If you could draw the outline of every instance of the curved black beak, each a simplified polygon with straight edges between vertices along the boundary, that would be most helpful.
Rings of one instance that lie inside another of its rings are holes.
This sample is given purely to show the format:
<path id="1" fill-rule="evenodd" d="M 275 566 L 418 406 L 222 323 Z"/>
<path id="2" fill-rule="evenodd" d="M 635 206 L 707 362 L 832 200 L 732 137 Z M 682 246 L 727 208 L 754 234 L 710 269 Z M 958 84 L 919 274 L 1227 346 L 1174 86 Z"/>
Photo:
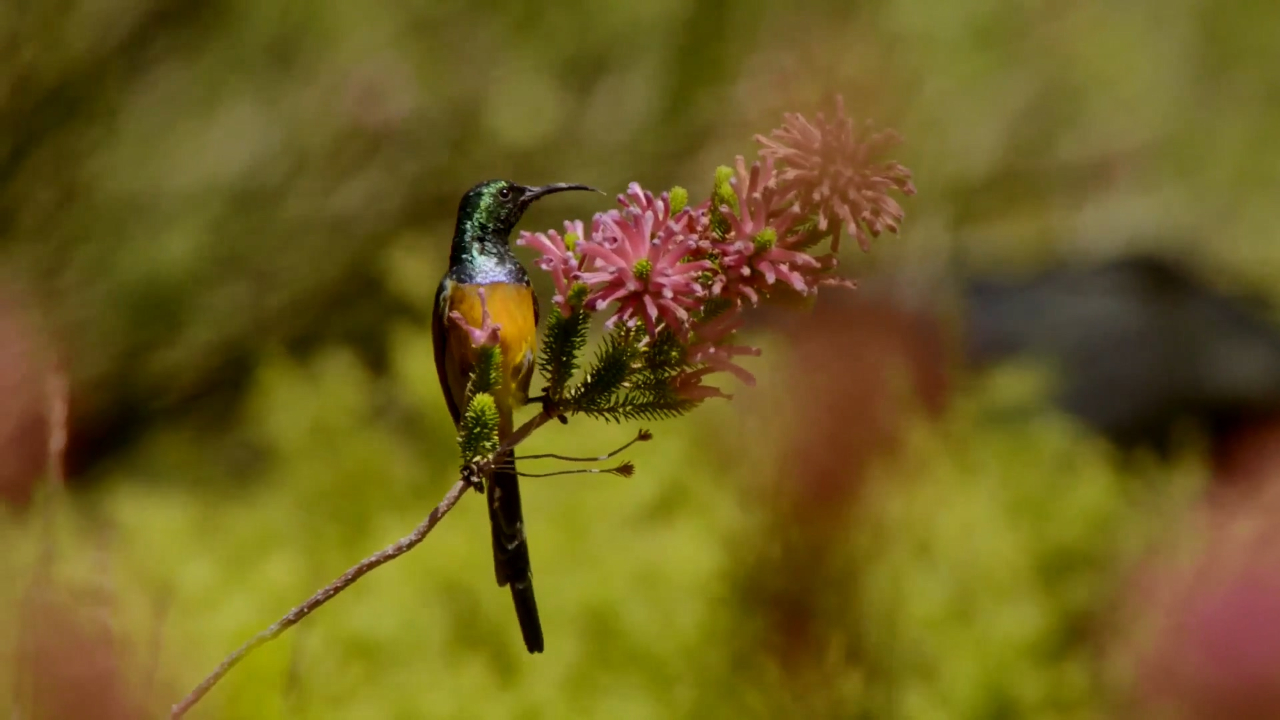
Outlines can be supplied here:
<path id="1" fill-rule="evenodd" d="M 580 184 L 562 183 L 555 183 L 546 185 L 527 188 L 525 193 L 521 199 L 521 205 L 526 208 L 534 201 L 544 196 L 560 192 L 575 190 L 596 192 L 606 194 L 601 191 L 592 187 Z"/>

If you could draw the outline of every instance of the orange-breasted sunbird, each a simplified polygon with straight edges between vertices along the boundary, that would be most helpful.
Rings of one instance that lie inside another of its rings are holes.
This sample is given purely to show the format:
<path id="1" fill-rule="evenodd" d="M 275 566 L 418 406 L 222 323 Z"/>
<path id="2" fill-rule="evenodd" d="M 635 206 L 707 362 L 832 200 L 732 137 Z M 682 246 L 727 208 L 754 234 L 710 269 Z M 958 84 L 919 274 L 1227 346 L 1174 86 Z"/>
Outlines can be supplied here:
<path id="1" fill-rule="evenodd" d="M 509 247 L 509 236 L 527 208 L 536 200 L 549 194 L 571 190 L 595 190 L 585 185 L 561 183 L 532 187 L 495 179 L 473 186 L 460 200 L 447 271 L 438 288 L 434 305 L 432 327 L 435 362 L 445 401 L 456 426 L 465 408 L 467 388 L 478 358 L 469 333 L 450 316 L 454 312 L 475 329 L 483 326 L 485 309 L 493 324 L 497 325 L 501 355 L 500 382 L 493 395 L 499 411 L 499 440 L 505 440 L 513 431 L 513 411 L 526 402 L 535 365 L 539 304 L 526 271 Z M 533 588 L 529 552 L 525 535 L 519 485 L 513 457 L 510 452 L 496 459 L 486 490 L 497 585 L 509 586 L 526 648 L 531 653 L 543 652 L 544 641 Z"/>

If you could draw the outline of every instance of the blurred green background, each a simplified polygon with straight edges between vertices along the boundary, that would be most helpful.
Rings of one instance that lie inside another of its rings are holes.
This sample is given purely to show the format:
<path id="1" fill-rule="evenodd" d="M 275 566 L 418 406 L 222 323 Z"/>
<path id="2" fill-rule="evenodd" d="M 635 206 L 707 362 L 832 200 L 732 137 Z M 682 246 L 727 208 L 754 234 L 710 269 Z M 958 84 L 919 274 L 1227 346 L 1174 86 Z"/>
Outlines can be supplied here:
<path id="1" fill-rule="evenodd" d="M 848 275 L 889 277 L 932 298 L 954 267 L 1006 270 L 1152 248 L 1184 258 L 1214 277 L 1280 302 L 1280 245 L 1273 240 L 1280 186 L 1280 5 L 1201 0 L 824 2 L 513 2 L 375 1 L 0 0 L 0 258 L 7 288 L 28 299 L 71 380 L 73 496 L 43 493 L 30 509 L 0 514 L 1 648 L 22 644 L 25 598 L 52 546 L 57 580 L 97 609 L 128 686 L 162 712 L 236 646 L 357 560 L 408 532 L 457 478 L 453 430 L 439 394 L 424 314 L 441 273 L 458 197 L 482 178 L 589 183 L 616 193 L 628 182 L 707 189 L 713 167 L 744 153 L 789 110 L 810 113 L 841 92 L 851 113 L 904 134 L 898 157 L 917 175 L 902 237 L 882 240 L 871 257 L 846 250 Z M 1189 510 L 1206 470 L 1194 447 L 1170 461 L 1126 459 L 1044 402 L 1033 373 L 1015 369 L 955 382 L 955 399 L 939 418 L 908 423 L 897 454 L 847 460 L 859 500 L 818 532 L 791 513 L 788 486 L 803 485 L 795 439 L 837 420 L 812 410 L 787 379 L 806 368 L 782 337 L 760 331 L 759 387 L 654 427 L 656 441 L 635 449 L 636 477 L 527 480 L 526 513 L 548 653 L 525 656 L 506 592 L 494 587 L 482 505 L 469 496 L 420 549 L 378 571 L 237 669 L 192 713 L 192 718 L 667 717 L 1087 718 L 1109 714 L 1128 691 L 1102 628 L 1134 560 Z M 537 434 L 528 451 L 602 453 L 637 429 L 578 421 Z M 608 207 L 604 200 L 564 195 L 535 207 L 521 227 L 537 230 Z M 18 670 L 0 674 L 0 712 L 27 690 Z M 836 459 L 863 426 L 844 415 L 827 447 Z M 798 647 L 785 641 L 798 617 L 809 627 Z M 1023 421 L 997 420 L 1012 405 Z"/>

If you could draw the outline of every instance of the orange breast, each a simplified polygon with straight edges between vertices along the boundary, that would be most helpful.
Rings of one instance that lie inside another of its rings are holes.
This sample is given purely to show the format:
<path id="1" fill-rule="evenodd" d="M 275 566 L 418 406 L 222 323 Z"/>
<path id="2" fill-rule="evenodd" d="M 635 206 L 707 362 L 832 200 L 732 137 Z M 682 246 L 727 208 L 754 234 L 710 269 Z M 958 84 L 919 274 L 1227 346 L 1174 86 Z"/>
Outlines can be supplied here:
<path id="1" fill-rule="evenodd" d="M 492 321 L 501 327 L 499 334 L 504 377 L 508 379 L 508 391 L 513 405 L 523 404 L 526 398 L 537 348 L 536 320 L 534 312 L 534 301 L 531 288 L 503 283 L 492 283 L 483 285 L 454 284 L 449 294 L 449 310 L 460 314 L 472 327 L 480 327 L 484 321 L 478 289 L 484 288 L 486 305 Z M 469 346 L 469 340 L 464 331 L 455 328 L 449 342 Z"/>

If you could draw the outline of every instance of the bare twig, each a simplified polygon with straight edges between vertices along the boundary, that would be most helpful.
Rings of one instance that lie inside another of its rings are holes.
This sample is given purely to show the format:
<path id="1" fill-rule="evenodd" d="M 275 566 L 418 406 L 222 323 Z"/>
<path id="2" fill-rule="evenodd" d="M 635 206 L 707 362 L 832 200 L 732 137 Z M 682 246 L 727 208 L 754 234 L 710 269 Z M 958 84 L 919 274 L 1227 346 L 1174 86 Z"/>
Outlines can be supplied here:
<path id="1" fill-rule="evenodd" d="M 226 657 L 219 666 L 180 702 L 171 708 L 170 719 L 181 718 L 197 703 L 233 668 L 254 650 L 281 635 L 369 572 L 409 551 L 422 542 L 443 517 L 456 505 L 470 487 L 468 482 L 460 479 L 451 488 L 440 503 L 412 533 L 386 548 L 363 560 Z"/>
<path id="2" fill-rule="evenodd" d="M 48 420 L 47 469 L 50 482 L 60 489 L 65 483 L 65 474 L 64 467 L 68 432 L 67 428 L 69 399 L 68 381 L 61 371 L 50 372 L 47 382 L 49 416 Z"/>
<path id="3" fill-rule="evenodd" d="M 609 468 L 585 468 L 565 470 L 543 473 L 536 473 L 518 472 L 519 477 L 544 478 L 580 474 L 610 474 L 625 477 L 630 477 L 634 476 L 635 466 L 629 460 L 617 466 Z"/>
<path id="4" fill-rule="evenodd" d="M 180 702 L 171 708 L 170 720 L 182 718 L 232 669 L 253 651 L 281 635 L 371 571 L 408 552 L 421 543 L 443 518 L 477 482 L 475 478 L 466 476 L 466 472 L 450 489 L 438 505 L 411 533 L 395 543 L 364 559 L 233 652 Z M 495 458 L 511 450 L 537 429 L 556 417 L 544 410 L 516 429 L 500 447 Z M 492 469 L 491 463 L 474 469 L 478 472 L 487 473 Z"/>
<path id="5" fill-rule="evenodd" d="M 638 442 L 646 442 L 652 439 L 652 433 L 646 429 L 641 429 L 632 440 L 605 455 L 593 457 L 568 456 L 551 453 L 528 455 L 517 457 L 516 460 L 556 459 L 571 462 L 598 462 L 607 460 L 620 454 Z"/>
<path id="6" fill-rule="evenodd" d="M 144 692 L 141 697 L 150 702 L 156 695 L 156 690 L 160 676 L 161 660 L 165 648 L 164 643 L 164 627 L 167 620 L 172 601 L 171 593 L 166 591 L 160 598 L 158 606 L 152 612 L 153 626 L 149 657 L 146 672 L 142 675 Z"/>

